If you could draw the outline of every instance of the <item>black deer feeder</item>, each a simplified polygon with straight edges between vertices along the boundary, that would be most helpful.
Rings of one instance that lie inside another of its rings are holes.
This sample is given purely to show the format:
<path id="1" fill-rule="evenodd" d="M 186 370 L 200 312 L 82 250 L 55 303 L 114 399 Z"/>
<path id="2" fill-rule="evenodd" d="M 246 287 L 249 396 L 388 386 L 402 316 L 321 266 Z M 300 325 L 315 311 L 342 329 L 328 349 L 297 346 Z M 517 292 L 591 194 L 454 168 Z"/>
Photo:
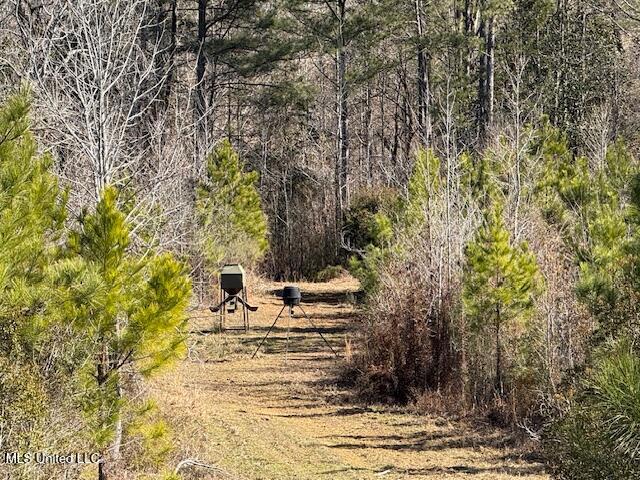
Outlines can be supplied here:
<path id="1" fill-rule="evenodd" d="M 288 307 L 287 341 L 285 357 L 286 360 L 288 353 L 290 323 L 293 318 L 294 311 L 294 307 L 299 307 L 304 316 L 309 322 L 313 328 L 319 335 L 336 357 L 338 357 L 338 354 L 324 336 L 319 328 L 315 324 L 311 318 L 305 312 L 301 305 L 301 292 L 298 286 L 285 286 L 280 295 L 283 301 L 283 305 L 280 311 L 264 337 L 261 341 L 256 350 L 252 356 L 254 358 L 264 343 L 284 311 Z"/>
<path id="2" fill-rule="evenodd" d="M 282 295 L 283 301 L 285 306 L 291 307 L 300 305 L 301 297 L 301 293 L 299 288 L 295 286 L 285 286 L 283 290 Z"/>
<path id="3" fill-rule="evenodd" d="M 214 313 L 220 311 L 220 329 L 223 330 L 227 329 L 232 330 L 243 329 L 246 333 L 249 328 L 249 312 L 255 312 L 258 308 L 249 304 L 247 300 L 247 291 L 245 281 L 245 272 L 241 265 L 237 264 L 228 264 L 223 267 L 220 273 L 220 286 L 219 295 L 220 303 L 214 307 L 209 308 Z M 240 327 L 226 328 L 226 318 L 227 314 L 233 314 L 238 308 L 238 303 L 242 308 L 242 313 L 243 325 Z"/>

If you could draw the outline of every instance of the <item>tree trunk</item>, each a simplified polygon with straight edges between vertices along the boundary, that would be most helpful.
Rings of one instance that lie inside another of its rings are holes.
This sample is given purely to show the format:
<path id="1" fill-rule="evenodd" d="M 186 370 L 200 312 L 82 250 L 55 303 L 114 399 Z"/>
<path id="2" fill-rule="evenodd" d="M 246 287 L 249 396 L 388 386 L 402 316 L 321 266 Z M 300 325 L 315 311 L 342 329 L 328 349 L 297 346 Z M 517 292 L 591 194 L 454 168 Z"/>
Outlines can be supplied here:
<path id="1" fill-rule="evenodd" d="M 503 389 L 502 366 L 502 358 L 500 332 L 501 322 L 500 309 L 499 305 L 496 305 L 496 314 L 495 333 L 496 355 L 496 367 L 495 388 L 496 392 L 498 392 L 501 397 L 504 393 Z"/>
<path id="2" fill-rule="evenodd" d="M 175 79 L 175 58 L 177 42 L 176 40 L 177 36 L 177 0 L 172 0 L 171 3 L 170 32 L 170 57 L 171 65 L 167 80 L 166 93 L 167 100 L 169 96 L 170 96 Z"/>
<path id="3" fill-rule="evenodd" d="M 486 107 L 487 103 L 486 99 L 487 95 L 487 87 L 486 83 L 487 77 L 487 54 L 486 50 L 479 55 L 478 93 L 478 111 L 477 115 L 478 131 L 478 135 L 481 141 L 483 141 L 486 133 L 486 120 L 487 116 Z M 481 20 L 478 33 L 479 37 L 484 39 L 486 34 L 486 24 L 485 20 Z"/>
<path id="4" fill-rule="evenodd" d="M 425 34 L 424 6 L 422 0 L 416 0 L 416 19 L 418 40 L 417 63 L 417 69 L 418 83 L 417 87 L 418 101 L 418 129 L 421 143 L 425 146 L 429 148 L 431 133 L 430 98 L 430 86 L 429 81 L 430 59 L 426 50 L 422 44 Z"/>
<path id="5" fill-rule="evenodd" d="M 206 100 L 204 80 L 206 69 L 206 58 L 204 50 L 206 39 L 207 4 L 208 0 L 198 0 L 198 38 L 199 47 L 197 56 L 196 67 L 196 109 L 197 119 L 201 126 L 204 124 L 204 117 L 206 113 Z"/>
<path id="6" fill-rule="evenodd" d="M 366 183 L 368 187 L 371 187 L 373 183 L 373 175 L 372 152 L 373 145 L 372 122 L 373 115 L 372 106 L 372 99 L 371 86 L 370 82 L 367 82 L 366 91 L 366 101 L 365 124 L 365 140 L 366 144 L 365 148 L 366 168 L 367 176 Z"/>
<path id="7" fill-rule="evenodd" d="M 348 93 L 346 81 L 346 66 L 347 60 L 346 55 L 343 29 L 345 16 L 345 0 L 337 0 L 337 8 L 339 27 L 339 32 L 337 40 L 336 62 L 337 104 L 337 115 L 338 121 L 337 130 L 337 150 L 335 174 L 336 198 L 336 230 L 339 236 L 342 227 L 343 213 L 348 204 L 348 160 L 349 154 L 348 131 Z"/>
<path id="8" fill-rule="evenodd" d="M 166 51 L 156 57 L 156 69 L 160 72 L 166 72 L 166 76 L 158 97 L 161 102 L 161 108 L 166 111 L 169 106 L 169 100 L 175 80 L 176 73 L 175 68 L 176 41 L 177 29 L 177 0 L 171 0 L 168 9 L 165 8 L 164 1 L 159 0 L 156 22 L 156 42 L 162 45 L 166 45 Z M 169 28 L 165 28 L 168 22 Z M 168 38 L 164 36 L 168 34 Z"/>
<path id="9" fill-rule="evenodd" d="M 115 432 L 113 446 L 113 458 L 116 463 L 119 459 L 123 436 L 123 426 L 122 417 L 118 414 L 115 425 Z M 118 400 L 120 400 L 122 396 L 122 388 L 120 382 L 118 381 L 115 387 Z"/>
<path id="10" fill-rule="evenodd" d="M 106 382 L 107 378 L 108 364 L 108 353 L 106 348 L 107 347 L 103 345 L 102 351 L 97 359 L 96 366 L 96 380 L 99 389 Z M 106 457 L 104 449 L 101 453 L 101 457 L 98 466 L 98 480 L 107 480 L 107 475 L 105 465 Z"/>
<path id="11" fill-rule="evenodd" d="M 490 128 L 493 124 L 495 79 L 495 21 L 493 17 L 490 17 L 487 23 L 486 40 L 486 95 L 486 128 Z"/>
<path id="12" fill-rule="evenodd" d="M 481 143 L 485 142 L 488 131 L 493 122 L 495 87 L 495 21 L 493 16 L 486 20 L 481 20 L 479 31 L 479 35 L 484 41 L 484 51 L 480 56 L 478 92 L 478 103 L 479 107 L 478 118 L 478 130 Z"/>

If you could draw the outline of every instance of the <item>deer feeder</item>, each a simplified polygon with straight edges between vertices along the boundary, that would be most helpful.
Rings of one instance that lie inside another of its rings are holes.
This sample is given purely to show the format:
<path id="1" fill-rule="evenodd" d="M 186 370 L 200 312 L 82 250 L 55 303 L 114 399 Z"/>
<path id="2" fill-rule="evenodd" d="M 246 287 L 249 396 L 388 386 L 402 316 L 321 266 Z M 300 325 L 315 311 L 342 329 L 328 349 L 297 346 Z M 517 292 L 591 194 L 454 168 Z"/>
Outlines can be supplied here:
<path id="1" fill-rule="evenodd" d="M 220 311 L 220 326 L 221 330 L 238 328 L 226 328 L 226 315 L 234 313 L 238 308 L 238 303 L 242 308 L 243 325 L 240 328 L 247 332 L 249 328 L 249 312 L 255 312 L 258 308 L 249 304 L 247 300 L 247 293 L 245 281 L 245 272 L 241 265 L 237 264 L 228 264 L 223 267 L 220 272 L 220 303 L 214 307 L 209 308 L 214 313 Z"/>

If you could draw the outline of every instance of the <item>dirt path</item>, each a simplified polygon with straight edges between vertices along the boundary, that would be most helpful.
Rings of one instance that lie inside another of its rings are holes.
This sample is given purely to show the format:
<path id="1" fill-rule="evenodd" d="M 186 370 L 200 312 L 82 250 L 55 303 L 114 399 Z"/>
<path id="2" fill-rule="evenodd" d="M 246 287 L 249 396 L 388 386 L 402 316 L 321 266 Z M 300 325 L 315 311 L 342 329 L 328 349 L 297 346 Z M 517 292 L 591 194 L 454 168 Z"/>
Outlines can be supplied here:
<path id="1" fill-rule="evenodd" d="M 335 382 L 336 361 L 318 334 L 302 318 L 291 322 L 288 353 L 286 349 L 287 325 L 286 318 L 279 322 L 257 357 L 251 361 L 251 354 L 281 308 L 280 300 L 268 293 L 258 298 L 249 298 L 261 308 L 251 317 L 252 329 L 249 334 L 191 334 L 191 357 L 169 373 L 155 380 L 151 390 L 162 411 L 172 420 L 175 439 L 181 454 L 218 466 L 231 474 L 232 478 L 276 480 L 332 479 L 512 479 L 548 479 L 540 465 L 519 460 L 517 453 L 500 446 L 505 442 L 498 432 L 477 432 L 437 417 L 419 416 L 386 407 L 363 407 L 345 402 L 346 394 Z M 301 284 L 304 306 L 333 345 L 343 351 L 354 309 L 345 301 L 353 282 L 337 281 L 327 284 Z M 224 478 L 201 466 L 184 469 L 185 478 L 203 479 Z M 214 317 L 206 315 L 192 322 L 195 331 L 211 327 Z M 277 283 L 271 289 L 282 288 Z"/>

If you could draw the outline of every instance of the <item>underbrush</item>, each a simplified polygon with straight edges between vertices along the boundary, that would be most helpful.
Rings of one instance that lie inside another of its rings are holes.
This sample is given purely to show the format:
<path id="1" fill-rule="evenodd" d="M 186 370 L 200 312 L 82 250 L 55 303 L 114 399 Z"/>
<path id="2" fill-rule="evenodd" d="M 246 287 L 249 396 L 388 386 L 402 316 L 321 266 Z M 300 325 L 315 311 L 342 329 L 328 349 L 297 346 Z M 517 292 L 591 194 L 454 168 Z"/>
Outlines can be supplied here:
<path id="1" fill-rule="evenodd" d="M 419 266 L 409 267 L 402 261 L 388 263 L 380 272 L 380 288 L 366 298 L 345 375 L 361 400 L 371 403 L 401 404 L 418 412 L 479 420 L 495 426 L 521 431 L 524 436 L 537 437 L 543 425 L 548 409 L 553 409 L 553 394 L 545 379 L 548 373 L 543 364 L 536 359 L 539 337 L 516 326 L 505 330 L 504 337 L 511 347 L 502 351 L 504 392 L 497 391 L 495 385 L 495 343 L 485 331 L 473 332 L 467 325 L 461 301 L 461 286 L 453 281 L 448 289 L 422 274 Z"/>
<path id="2" fill-rule="evenodd" d="M 362 317 L 357 349 L 352 356 L 352 367 L 357 374 L 354 379 L 361 396 L 369 400 L 407 404 L 426 391 L 461 391 L 459 377 L 461 358 L 452 346 L 451 315 L 457 308 L 446 295 L 441 302 L 435 303 L 431 301 L 434 291 L 418 278 L 405 275 L 391 269 L 382 273 L 380 277 L 382 288 L 367 299 Z M 423 288 L 413 289 L 414 284 L 421 284 Z"/>
<path id="3" fill-rule="evenodd" d="M 340 265 L 329 265 L 317 273 L 316 273 L 314 277 L 314 281 L 319 282 L 329 282 L 336 279 L 344 277 L 348 275 L 348 271 L 344 267 Z"/>

